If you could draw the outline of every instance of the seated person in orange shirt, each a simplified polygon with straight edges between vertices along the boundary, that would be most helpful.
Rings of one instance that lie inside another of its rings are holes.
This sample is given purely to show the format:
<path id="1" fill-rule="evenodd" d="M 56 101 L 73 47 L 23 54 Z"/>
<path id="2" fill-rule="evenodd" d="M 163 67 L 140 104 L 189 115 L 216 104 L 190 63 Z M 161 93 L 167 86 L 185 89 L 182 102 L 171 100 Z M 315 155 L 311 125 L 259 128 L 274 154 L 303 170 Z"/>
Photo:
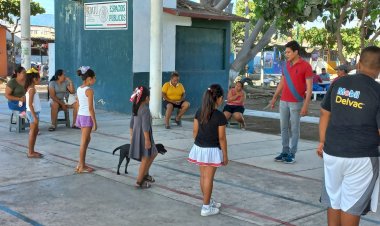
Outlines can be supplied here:
<path id="1" fill-rule="evenodd" d="M 178 108 L 179 110 L 177 115 L 175 119 L 175 121 L 178 126 L 181 126 L 181 118 L 188 109 L 190 107 L 190 103 L 187 101 L 185 101 L 186 93 L 185 95 L 185 90 L 183 86 L 179 81 L 179 76 L 178 72 L 172 72 L 170 81 L 165 83 L 162 88 L 162 95 L 164 100 L 163 103 L 165 109 L 166 107 L 165 120 L 165 127 L 166 129 L 170 129 L 170 119 L 172 112 L 174 108 Z"/>
<path id="2" fill-rule="evenodd" d="M 224 108 L 223 112 L 227 120 L 228 120 L 232 117 L 238 122 L 241 124 L 241 127 L 244 131 L 245 127 L 245 123 L 243 115 L 245 109 L 244 108 L 244 104 L 246 97 L 243 87 L 244 86 L 242 81 L 237 81 L 235 87 L 230 89 L 228 93 L 227 99 L 227 103 Z"/>

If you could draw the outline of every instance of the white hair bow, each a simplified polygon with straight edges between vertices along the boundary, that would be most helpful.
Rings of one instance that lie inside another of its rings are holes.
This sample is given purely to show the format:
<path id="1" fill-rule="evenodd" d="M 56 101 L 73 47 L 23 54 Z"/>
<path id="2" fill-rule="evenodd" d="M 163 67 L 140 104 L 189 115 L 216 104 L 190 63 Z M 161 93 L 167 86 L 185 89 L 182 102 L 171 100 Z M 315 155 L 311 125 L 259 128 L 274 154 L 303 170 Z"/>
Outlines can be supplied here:
<path id="1" fill-rule="evenodd" d="M 79 68 L 82 74 L 84 74 L 91 68 L 88 66 L 82 66 Z"/>

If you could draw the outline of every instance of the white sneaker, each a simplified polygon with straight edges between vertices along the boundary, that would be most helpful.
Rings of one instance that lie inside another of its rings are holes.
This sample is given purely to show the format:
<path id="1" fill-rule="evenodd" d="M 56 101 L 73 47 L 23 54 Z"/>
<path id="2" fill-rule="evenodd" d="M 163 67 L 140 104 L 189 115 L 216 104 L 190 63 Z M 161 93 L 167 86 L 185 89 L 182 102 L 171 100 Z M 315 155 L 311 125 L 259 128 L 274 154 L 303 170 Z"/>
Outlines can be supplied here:
<path id="1" fill-rule="evenodd" d="M 215 208 L 219 208 L 223 205 L 222 204 L 215 201 L 216 200 L 211 199 L 210 202 L 210 206 Z"/>
<path id="2" fill-rule="evenodd" d="M 217 208 L 211 207 L 211 206 L 207 209 L 202 207 L 201 212 L 201 216 L 208 216 L 215 215 L 219 213 L 219 209 Z"/>

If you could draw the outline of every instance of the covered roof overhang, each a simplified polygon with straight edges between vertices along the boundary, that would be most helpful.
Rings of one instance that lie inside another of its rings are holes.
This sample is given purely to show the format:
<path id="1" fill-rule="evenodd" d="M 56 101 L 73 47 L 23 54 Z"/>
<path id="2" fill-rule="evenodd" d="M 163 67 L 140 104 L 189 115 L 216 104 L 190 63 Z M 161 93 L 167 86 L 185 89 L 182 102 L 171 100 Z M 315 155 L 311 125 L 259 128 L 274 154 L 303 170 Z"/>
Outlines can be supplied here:
<path id="1" fill-rule="evenodd" d="M 187 0 L 177 0 L 177 8 L 166 8 L 164 7 L 163 11 L 166 13 L 178 16 L 181 16 L 202 19 L 215 20 L 232 21 L 249 22 L 249 20 L 245 18 L 228 13 L 209 7 L 204 7 L 203 5 Z"/>

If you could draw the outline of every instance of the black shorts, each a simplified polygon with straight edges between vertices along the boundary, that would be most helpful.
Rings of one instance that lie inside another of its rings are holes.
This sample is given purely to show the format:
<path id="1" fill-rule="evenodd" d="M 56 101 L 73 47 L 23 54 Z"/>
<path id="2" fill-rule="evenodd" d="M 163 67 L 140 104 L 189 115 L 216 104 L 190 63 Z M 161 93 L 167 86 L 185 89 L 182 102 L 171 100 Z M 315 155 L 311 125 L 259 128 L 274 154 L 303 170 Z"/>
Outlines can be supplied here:
<path id="1" fill-rule="evenodd" d="M 226 111 L 232 113 L 232 114 L 236 112 L 239 112 L 243 114 L 245 109 L 244 108 L 243 106 L 227 105 L 226 104 L 223 110 L 223 112 Z"/>
<path id="2" fill-rule="evenodd" d="M 176 108 L 181 109 L 181 105 L 186 101 L 181 101 L 180 104 L 174 104 L 169 102 L 165 100 L 163 102 L 163 108 L 167 109 L 166 108 L 167 104 L 172 104 L 174 108 Z"/>

